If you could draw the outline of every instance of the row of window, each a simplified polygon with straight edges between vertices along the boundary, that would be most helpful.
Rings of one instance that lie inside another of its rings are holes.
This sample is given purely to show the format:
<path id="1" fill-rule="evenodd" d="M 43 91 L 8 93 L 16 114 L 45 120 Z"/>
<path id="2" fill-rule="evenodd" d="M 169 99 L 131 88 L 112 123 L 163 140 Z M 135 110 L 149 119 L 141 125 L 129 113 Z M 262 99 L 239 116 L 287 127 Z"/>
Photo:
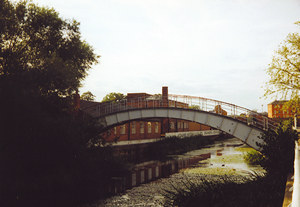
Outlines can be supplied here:
<path id="1" fill-rule="evenodd" d="M 146 122 L 147 126 L 147 132 L 148 134 L 152 133 L 152 125 L 154 125 L 154 133 L 159 133 L 159 122 Z M 187 122 L 177 122 L 177 128 L 180 129 L 185 129 L 189 128 L 189 123 Z M 137 123 L 138 122 L 134 121 L 130 123 L 131 130 L 131 134 L 136 134 L 137 128 Z M 145 122 L 139 122 L 139 132 L 140 134 L 144 134 L 145 132 Z M 122 135 L 126 134 L 126 125 L 124 124 L 120 126 L 120 134 Z M 170 129 L 175 129 L 175 122 L 170 122 Z M 117 127 L 114 127 L 114 133 L 116 136 L 117 132 Z"/>
<path id="2" fill-rule="evenodd" d="M 292 113 L 291 110 L 286 111 L 288 110 L 274 110 L 274 113 L 277 114 L 283 113 L 284 114 L 291 114 Z"/>
<path id="3" fill-rule="evenodd" d="M 159 122 L 153 122 L 155 123 L 150 122 L 146 122 L 147 126 L 147 133 L 152 133 L 152 124 L 154 124 L 154 133 L 159 133 Z M 136 134 L 137 129 L 136 124 L 137 126 L 136 121 L 134 121 L 130 123 L 131 130 L 131 134 Z M 139 125 L 140 126 L 139 129 L 140 134 L 144 134 L 145 132 L 145 122 L 140 122 Z M 124 124 L 120 126 L 120 134 L 123 135 L 126 133 L 126 125 Z M 114 133 L 116 136 L 117 132 L 117 127 L 114 127 Z"/>
<path id="4" fill-rule="evenodd" d="M 179 122 L 181 121 L 177 122 L 177 128 L 180 129 L 185 129 L 189 128 L 189 123 L 187 122 Z M 174 122 L 170 122 L 170 129 L 175 129 L 175 123 Z"/>

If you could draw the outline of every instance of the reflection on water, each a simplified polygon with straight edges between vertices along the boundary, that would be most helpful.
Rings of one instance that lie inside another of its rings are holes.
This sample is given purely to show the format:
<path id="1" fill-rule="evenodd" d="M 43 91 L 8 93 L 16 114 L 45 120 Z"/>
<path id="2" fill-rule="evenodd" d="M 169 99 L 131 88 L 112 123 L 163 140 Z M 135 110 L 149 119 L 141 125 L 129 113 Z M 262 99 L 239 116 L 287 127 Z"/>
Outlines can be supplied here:
<path id="1" fill-rule="evenodd" d="M 236 138 L 233 138 L 216 142 L 212 145 L 198 150 L 194 150 L 181 155 L 175 155 L 169 156 L 169 160 L 163 162 L 161 161 L 150 161 L 138 164 L 132 169 L 131 173 L 121 178 L 116 179 L 109 187 L 109 192 L 116 193 L 135 186 L 155 180 L 159 178 L 166 177 L 178 172 L 189 173 L 220 175 L 230 175 L 237 174 L 244 175 L 254 171 L 261 172 L 264 170 L 259 166 L 253 166 L 246 164 L 243 158 L 244 154 L 252 149 Z"/>
<path id="2" fill-rule="evenodd" d="M 257 172 L 262 172 L 264 171 L 261 166 L 255 165 L 251 165 L 247 164 L 244 160 L 244 154 L 254 149 L 252 149 L 238 139 L 232 138 L 221 143 L 217 143 L 212 146 L 208 148 L 194 151 L 186 153 L 187 154 L 182 155 L 183 157 L 188 156 L 192 156 L 199 153 L 205 153 L 209 152 L 211 157 L 207 159 L 200 162 L 188 169 L 183 170 L 186 173 L 191 173 L 214 174 L 240 174 L 244 175 L 254 171 Z"/>

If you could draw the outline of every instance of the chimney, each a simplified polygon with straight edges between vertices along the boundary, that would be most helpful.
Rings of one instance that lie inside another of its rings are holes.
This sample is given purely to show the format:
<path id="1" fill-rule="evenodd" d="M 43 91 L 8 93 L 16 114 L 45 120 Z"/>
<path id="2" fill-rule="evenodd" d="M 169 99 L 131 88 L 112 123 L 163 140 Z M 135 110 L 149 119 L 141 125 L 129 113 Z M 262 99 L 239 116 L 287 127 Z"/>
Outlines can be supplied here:
<path id="1" fill-rule="evenodd" d="M 168 107 L 168 87 L 167 86 L 163 86 L 162 89 L 162 97 L 163 107 Z"/>

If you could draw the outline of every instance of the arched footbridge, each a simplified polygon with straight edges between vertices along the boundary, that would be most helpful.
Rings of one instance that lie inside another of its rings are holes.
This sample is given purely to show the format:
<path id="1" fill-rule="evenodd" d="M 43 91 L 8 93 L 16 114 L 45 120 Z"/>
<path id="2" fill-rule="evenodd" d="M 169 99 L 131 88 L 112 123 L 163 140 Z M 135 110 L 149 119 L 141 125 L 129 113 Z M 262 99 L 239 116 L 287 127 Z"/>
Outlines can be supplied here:
<path id="1" fill-rule="evenodd" d="M 116 102 L 96 103 L 92 106 L 82 109 L 94 117 L 98 118 L 100 123 L 103 127 L 105 129 L 131 121 L 156 118 L 168 118 L 186 120 L 206 125 L 224 132 L 238 138 L 256 150 L 260 150 L 260 147 L 256 144 L 264 142 L 260 138 L 264 130 L 271 128 L 275 128 L 276 123 L 261 114 L 233 104 L 206 98 L 178 95 L 169 95 L 167 99 L 153 96 L 145 98 L 129 99 L 120 100 Z"/>

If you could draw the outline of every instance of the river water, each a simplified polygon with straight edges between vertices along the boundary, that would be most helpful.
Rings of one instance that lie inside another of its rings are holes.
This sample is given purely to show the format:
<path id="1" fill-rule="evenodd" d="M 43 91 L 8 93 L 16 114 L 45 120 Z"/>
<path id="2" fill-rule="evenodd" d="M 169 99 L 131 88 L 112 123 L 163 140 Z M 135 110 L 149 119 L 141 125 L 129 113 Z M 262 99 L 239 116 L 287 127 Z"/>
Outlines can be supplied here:
<path id="1" fill-rule="evenodd" d="M 163 196 L 164 190 L 169 188 L 171 183 L 173 185 L 180 182 L 184 179 L 189 178 L 189 179 L 210 178 L 226 175 L 242 175 L 246 176 L 252 172 L 263 172 L 263 169 L 259 166 L 252 166 L 245 163 L 243 158 L 244 154 L 252 150 L 253 150 L 238 139 L 234 138 L 218 141 L 217 140 L 214 144 L 202 149 L 191 151 L 181 155 L 172 155 L 168 161 L 164 162 L 154 161 L 137 164 L 128 180 L 129 184 L 134 187 L 116 196 L 111 197 L 105 200 L 104 199 L 84 207 L 125 206 L 163 206 L 165 200 Z"/>

